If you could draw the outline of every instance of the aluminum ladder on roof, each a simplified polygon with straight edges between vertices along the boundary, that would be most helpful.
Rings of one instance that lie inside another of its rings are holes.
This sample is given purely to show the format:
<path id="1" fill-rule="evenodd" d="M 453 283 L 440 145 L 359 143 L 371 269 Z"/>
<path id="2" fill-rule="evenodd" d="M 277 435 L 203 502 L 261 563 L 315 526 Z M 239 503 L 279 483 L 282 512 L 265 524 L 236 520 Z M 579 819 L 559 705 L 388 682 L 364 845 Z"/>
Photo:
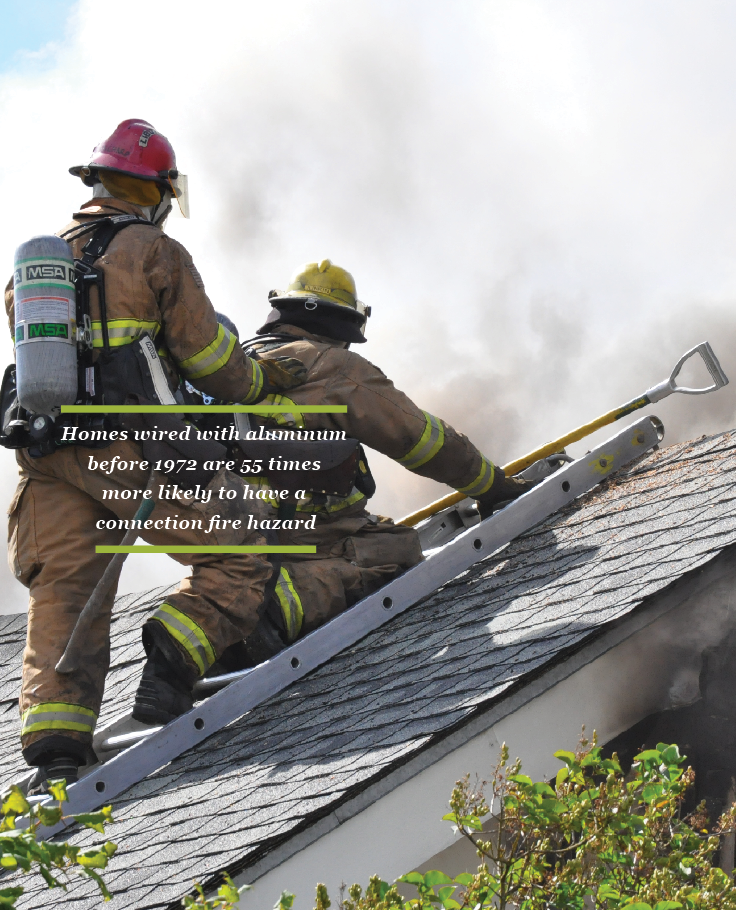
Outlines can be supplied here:
<path id="1" fill-rule="evenodd" d="M 622 467 L 654 448 L 663 438 L 663 426 L 657 418 L 647 416 L 626 427 L 594 449 L 546 478 L 537 486 L 485 520 L 461 532 L 446 545 L 430 553 L 425 560 L 318 629 L 283 650 L 272 659 L 252 669 L 199 683 L 199 692 L 219 687 L 217 692 L 162 728 L 149 728 L 141 734 L 123 734 L 117 748 L 129 745 L 105 763 L 92 767 L 86 775 L 68 789 L 67 815 L 90 812 L 107 802 L 300 679 L 474 565 L 594 487 Z M 115 740 L 113 724 L 100 731 L 96 739 Z M 64 822 L 38 833 L 47 838 L 64 827 Z"/>

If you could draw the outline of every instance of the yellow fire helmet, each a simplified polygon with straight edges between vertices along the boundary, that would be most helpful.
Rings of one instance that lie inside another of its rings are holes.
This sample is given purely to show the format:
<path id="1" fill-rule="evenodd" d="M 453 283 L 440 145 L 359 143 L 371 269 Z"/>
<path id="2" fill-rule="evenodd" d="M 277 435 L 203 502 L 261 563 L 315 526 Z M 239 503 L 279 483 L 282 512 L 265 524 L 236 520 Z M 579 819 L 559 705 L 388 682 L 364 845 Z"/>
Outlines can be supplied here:
<path id="1" fill-rule="evenodd" d="M 278 322 L 300 326 L 314 333 L 350 342 L 364 343 L 365 325 L 371 309 L 358 300 L 355 281 L 348 271 L 334 264 L 328 258 L 321 261 L 306 264 L 295 273 L 285 291 L 271 291 L 268 299 L 274 309 L 259 334 L 271 331 L 274 323 Z"/>

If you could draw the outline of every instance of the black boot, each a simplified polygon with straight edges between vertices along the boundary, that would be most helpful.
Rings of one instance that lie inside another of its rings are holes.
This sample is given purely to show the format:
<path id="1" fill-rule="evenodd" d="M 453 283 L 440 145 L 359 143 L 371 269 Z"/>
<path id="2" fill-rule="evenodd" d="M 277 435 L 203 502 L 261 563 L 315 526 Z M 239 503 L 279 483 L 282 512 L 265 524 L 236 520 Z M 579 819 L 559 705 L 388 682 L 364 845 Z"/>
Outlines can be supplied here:
<path id="1" fill-rule="evenodd" d="M 185 680 L 182 668 L 171 664 L 158 645 L 154 644 L 144 666 L 140 683 L 136 693 L 132 715 L 134 719 L 147 724 L 164 725 L 193 708 L 192 683 Z"/>
<path id="2" fill-rule="evenodd" d="M 53 754 L 44 764 L 38 767 L 28 786 L 27 795 L 32 796 L 44 795 L 49 793 L 48 782 L 52 780 L 65 779 L 68 786 L 78 781 L 79 757 L 66 754 Z"/>

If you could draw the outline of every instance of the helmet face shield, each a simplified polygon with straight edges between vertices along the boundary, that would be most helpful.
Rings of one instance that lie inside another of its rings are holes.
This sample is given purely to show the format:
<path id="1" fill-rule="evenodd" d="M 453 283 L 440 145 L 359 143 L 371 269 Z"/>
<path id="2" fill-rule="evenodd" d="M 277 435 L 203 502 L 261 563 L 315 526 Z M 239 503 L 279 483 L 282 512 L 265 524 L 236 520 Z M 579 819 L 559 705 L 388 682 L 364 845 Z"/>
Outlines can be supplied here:
<path id="1" fill-rule="evenodd" d="M 188 180 L 187 176 L 177 171 L 170 171 L 167 178 L 172 190 L 172 195 L 176 198 L 181 215 L 185 218 L 190 218 Z M 176 177 L 172 176 L 176 173 Z"/>
<path id="2" fill-rule="evenodd" d="M 371 307 L 365 305 L 361 300 L 356 300 L 356 310 L 363 318 L 362 324 L 359 327 L 361 333 L 364 337 L 367 321 L 371 314 Z"/>

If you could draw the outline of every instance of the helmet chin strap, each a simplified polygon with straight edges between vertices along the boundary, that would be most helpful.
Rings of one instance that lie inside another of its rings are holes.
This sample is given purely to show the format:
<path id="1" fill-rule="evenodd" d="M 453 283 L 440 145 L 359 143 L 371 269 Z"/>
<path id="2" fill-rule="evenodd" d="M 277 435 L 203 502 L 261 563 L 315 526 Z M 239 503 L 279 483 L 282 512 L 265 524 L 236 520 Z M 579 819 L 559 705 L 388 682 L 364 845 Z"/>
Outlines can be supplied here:
<path id="1" fill-rule="evenodd" d="M 158 227 L 163 228 L 166 220 L 172 209 L 172 196 L 170 190 L 163 190 L 161 202 L 153 206 L 140 206 L 143 213 L 146 218 Z M 93 198 L 116 198 L 98 181 L 93 188 Z"/>
<path id="2" fill-rule="evenodd" d="M 172 196 L 169 190 L 162 191 L 162 201 L 156 206 L 151 206 L 144 208 L 146 215 L 153 224 L 163 229 L 165 223 L 172 209 Z"/>

